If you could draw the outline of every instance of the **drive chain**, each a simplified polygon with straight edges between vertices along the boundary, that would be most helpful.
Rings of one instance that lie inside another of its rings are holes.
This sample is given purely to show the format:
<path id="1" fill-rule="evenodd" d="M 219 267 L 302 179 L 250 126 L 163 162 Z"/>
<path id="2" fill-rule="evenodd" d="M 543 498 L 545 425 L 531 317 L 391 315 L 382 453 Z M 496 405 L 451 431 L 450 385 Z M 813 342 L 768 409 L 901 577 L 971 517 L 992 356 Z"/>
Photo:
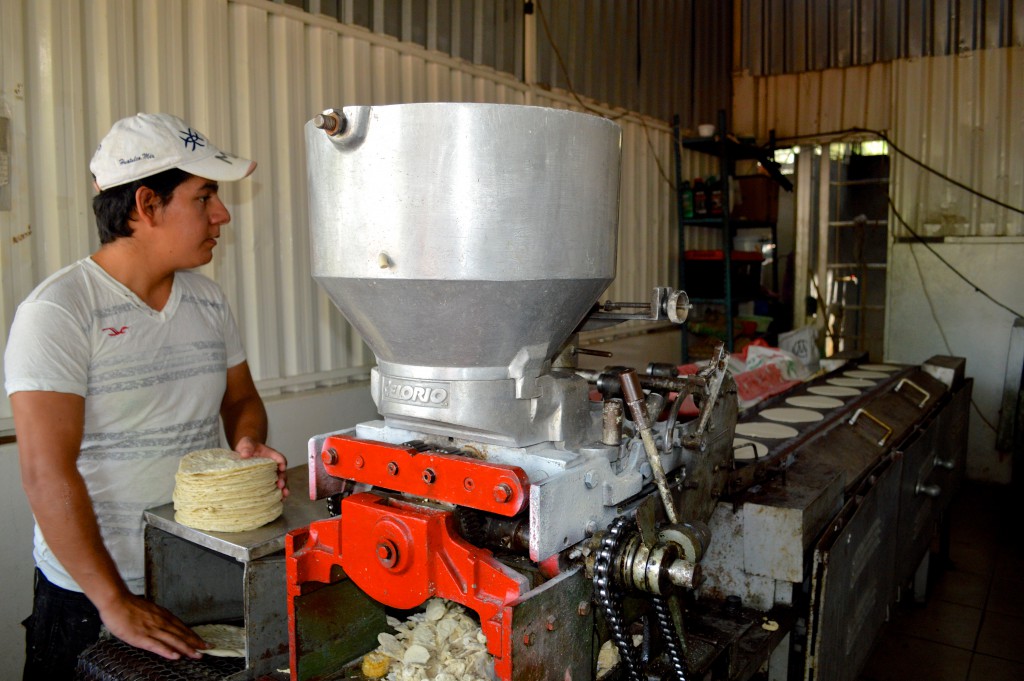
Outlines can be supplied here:
<path id="1" fill-rule="evenodd" d="M 602 610 L 612 639 L 619 651 L 630 681 L 643 681 L 637 649 L 633 646 L 624 621 L 622 602 L 622 592 L 612 575 L 616 558 L 627 535 L 626 526 L 630 519 L 626 516 L 620 516 L 615 519 L 602 539 L 594 565 L 595 601 Z"/>

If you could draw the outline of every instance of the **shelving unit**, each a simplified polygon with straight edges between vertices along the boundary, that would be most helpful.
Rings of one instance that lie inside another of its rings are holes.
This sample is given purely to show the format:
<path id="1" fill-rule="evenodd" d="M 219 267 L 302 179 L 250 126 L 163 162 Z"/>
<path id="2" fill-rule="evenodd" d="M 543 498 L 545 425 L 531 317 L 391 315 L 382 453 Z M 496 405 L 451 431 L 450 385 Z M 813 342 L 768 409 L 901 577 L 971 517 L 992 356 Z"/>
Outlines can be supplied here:
<path id="1" fill-rule="evenodd" d="M 733 238 L 738 228 L 769 227 L 773 244 L 777 245 L 776 221 L 737 220 L 730 215 L 729 178 L 735 176 L 736 161 L 757 160 L 784 189 L 791 190 L 793 185 L 778 170 L 778 166 L 771 157 L 774 146 L 774 131 L 766 147 L 739 140 L 729 133 L 725 111 L 719 111 L 715 136 L 709 137 L 681 138 L 678 115 L 674 118 L 673 127 L 676 143 L 675 165 L 676 177 L 679 251 L 679 288 L 686 290 L 686 226 L 700 226 L 718 228 L 722 236 L 723 268 L 723 296 L 714 298 L 690 298 L 693 303 L 722 305 L 725 309 L 726 348 L 731 352 L 734 346 L 733 318 L 735 314 L 735 303 L 740 302 L 733 294 Z M 684 216 L 681 154 L 684 149 L 715 156 L 718 160 L 718 176 L 721 180 L 721 192 L 722 214 L 715 216 L 688 217 Z M 682 354 L 685 362 L 689 356 L 689 343 L 688 332 L 682 334 Z M 772 274 L 774 291 L 778 291 L 778 258 L 773 260 Z"/>

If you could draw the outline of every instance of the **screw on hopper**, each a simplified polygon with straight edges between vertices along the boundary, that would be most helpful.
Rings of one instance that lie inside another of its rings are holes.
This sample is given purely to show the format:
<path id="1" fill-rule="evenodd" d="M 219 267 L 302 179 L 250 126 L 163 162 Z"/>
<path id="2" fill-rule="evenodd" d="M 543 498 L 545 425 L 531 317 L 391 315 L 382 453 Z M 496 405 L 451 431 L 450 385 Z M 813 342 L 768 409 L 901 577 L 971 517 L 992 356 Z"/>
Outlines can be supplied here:
<path id="1" fill-rule="evenodd" d="M 342 134 L 345 130 L 347 121 L 343 113 L 336 109 L 329 109 L 313 117 L 313 125 L 317 128 L 322 130 L 327 134 L 331 136 L 336 136 Z"/>

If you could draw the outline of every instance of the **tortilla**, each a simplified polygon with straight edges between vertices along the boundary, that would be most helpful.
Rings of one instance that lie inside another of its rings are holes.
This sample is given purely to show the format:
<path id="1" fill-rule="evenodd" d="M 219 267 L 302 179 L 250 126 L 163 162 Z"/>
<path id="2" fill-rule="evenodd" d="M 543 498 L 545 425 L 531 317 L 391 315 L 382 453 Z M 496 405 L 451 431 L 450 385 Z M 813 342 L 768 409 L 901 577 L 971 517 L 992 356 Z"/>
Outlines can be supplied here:
<path id="1" fill-rule="evenodd" d="M 856 388 L 839 386 L 825 385 L 813 386 L 808 388 L 808 392 L 817 395 L 836 397 L 851 397 L 859 395 L 862 391 Z"/>
<path id="2" fill-rule="evenodd" d="M 844 403 L 840 400 L 831 397 L 815 395 L 801 395 L 792 397 L 786 399 L 786 403 L 794 407 L 816 409 L 833 409 L 842 407 Z"/>
<path id="3" fill-rule="evenodd" d="M 899 371 L 901 367 L 897 366 L 888 365 L 882 364 L 863 364 L 865 365 L 860 365 L 860 369 L 883 372 L 892 372 Z"/>
<path id="4" fill-rule="evenodd" d="M 737 424 L 735 429 L 735 433 L 742 436 L 766 439 L 784 439 L 794 437 L 798 435 L 798 431 L 793 427 L 779 423 L 769 422 L 746 422 Z"/>
<path id="5" fill-rule="evenodd" d="M 886 379 L 890 377 L 887 373 L 876 371 L 858 369 L 856 370 L 845 371 L 843 375 L 851 378 L 870 379 Z"/>
<path id="6" fill-rule="evenodd" d="M 245 657 L 246 644 L 244 627 L 221 624 L 207 624 L 193 627 L 192 630 L 206 642 L 214 647 L 199 651 L 203 654 L 218 657 Z"/>
<path id="7" fill-rule="evenodd" d="M 275 520 L 283 511 L 282 494 L 277 485 L 277 463 L 271 459 L 253 458 L 242 459 L 238 453 L 224 449 L 210 449 L 193 452 L 183 457 L 176 475 L 173 496 L 176 521 L 187 526 L 207 531 L 236 532 L 252 530 Z"/>
<path id="8" fill-rule="evenodd" d="M 826 379 L 826 383 L 830 384 L 834 386 L 847 387 L 866 388 L 873 387 L 877 381 L 861 378 L 838 377 L 834 378 Z"/>
<path id="9" fill-rule="evenodd" d="M 734 438 L 733 443 L 734 460 L 741 461 L 749 461 L 765 457 L 768 452 L 767 446 L 762 443 L 743 438 Z"/>
<path id="10" fill-rule="evenodd" d="M 765 409 L 759 413 L 760 416 L 771 421 L 790 423 L 806 423 L 820 421 L 824 418 L 820 412 L 805 408 L 783 407 Z"/>

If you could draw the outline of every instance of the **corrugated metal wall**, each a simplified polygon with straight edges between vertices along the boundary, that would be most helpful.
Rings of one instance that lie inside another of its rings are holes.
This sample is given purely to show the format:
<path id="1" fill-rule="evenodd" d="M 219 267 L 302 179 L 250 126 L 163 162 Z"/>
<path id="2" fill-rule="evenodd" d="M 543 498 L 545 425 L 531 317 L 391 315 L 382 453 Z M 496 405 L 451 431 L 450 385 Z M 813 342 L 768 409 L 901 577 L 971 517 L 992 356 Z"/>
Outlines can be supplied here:
<path id="1" fill-rule="evenodd" d="M 903 96 L 893 97 L 893 137 L 902 150 L 925 164 L 982 193 L 1019 208 L 1024 208 L 1024 79 L 1024 48 L 979 51 L 960 57 L 898 62 L 893 71 L 893 90 Z M 1024 217 L 970 193 L 896 155 L 893 184 L 899 191 L 897 201 L 901 214 L 918 232 L 928 236 L 1024 236 Z"/>
<path id="2" fill-rule="evenodd" d="M 765 137 L 772 128 L 783 143 L 872 137 L 865 133 L 832 134 L 858 127 L 883 132 L 901 151 L 956 181 L 1012 206 L 1024 206 L 1024 107 L 1024 47 L 977 51 L 953 57 L 936 57 L 790 75 L 757 78 L 745 75 L 735 77 L 735 128 Z M 1024 236 L 1024 216 L 976 196 L 922 168 L 894 150 L 892 184 L 899 213 L 925 236 Z"/>
<path id="3" fill-rule="evenodd" d="M 865 134 L 827 135 L 854 127 L 883 131 L 904 153 L 953 180 L 1017 209 L 1004 208 L 928 171 L 890 147 L 892 197 L 897 212 L 920 236 L 937 239 L 935 250 L 977 286 L 1016 312 L 1024 312 L 1019 273 L 1010 264 L 1024 259 L 1024 129 L 1024 47 L 1012 47 L 789 75 L 756 77 L 744 74 L 735 77 L 734 112 L 737 130 L 747 130 L 763 137 L 773 127 L 786 143 L 838 140 L 871 137 Z M 918 363 L 937 353 L 966 357 L 967 374 L 975 378 L 968 476 L 998 483 L 1009 481 L 1009 459 L 995 451 L 995 426 L 999 418 L 1010 331 L 1015 315 L 982 296 L 921 244 L 915 244 L 890 210 L 889 278 L 887 282 L 885 357 L 891 361 Z"/>
<path id="4" fill-rule="evenodd" d="M 752 75 L 770 75 L 864 65 L 900 59 L 961 54 L 971 51 L 1024 45 L 1024 3 L 1019 0 L 741 0 L 739 23 L 740 39 L 738 68 Z"/>
<path id="5" fill-rule="evenodd" d="M 716 0 L 445 0 L 277 0 L 390 36 L 414 43 L 551 88 L 573 91 L 609 105 L 643 113 L 667 121 L 678 114 L 685 129 L 714 120 L 718 110 L 729 107 L 732 48 L 732 4 Z M 528 74 L 523 46 L 526 31 L 536 46 L 535 69 Z"/>
<path id="6" fill-rule="evenodd" d="M 528 87 L 514 77 L 286 5 L 260 0 L 0 0 L 3 45 L 0 69 L 0 116 L 10 120 L 12 210 L 0 210 L 0 320 L 4 342 L 16 304 L 45 276 L 99 247 L 90 207 L 92 192 L 87 166 L 94 148 L 113 120 L 143 110 L 163 110 L 181 115 L 218 143 L 261 164 L 252 179 L 222 188 L 233 217 L 206 271 L 223 286 L 234 307 L 261 392 L 296 391 L 364 375 L 374 358 L 312 280 L 309 269 L 303 125 L 313 114 L 329 106 L 430 101 L 473 101 L 578 108 L 577 101 L 565 93 Z M 631 115 L 616 119 L 624 130 L 618 277 L 606 295 L 618 300 L 648 300 L 650 287 L 675 283 L 676 226 L 673 215 L 671 130 L 664 123 Z M 701 175 L 703 158 L 683 158 L 685 176 Z M 7 415 L 7 400 L 0 400 L 0 419 Z"/>
<path id="7" fill-rule="evenodd" d="M 573 89 L 601 101 L 668 120 L 678 114 L 684 129 L 715 121 L 718 110 L 728 108 L 730 99 L 729 75 L 732 70 L 732 3 L 715 0 L 593 0 L 581 2 L 544 0 L 533 4 L 538 5 L 538 81 L 558 88 Z"/>

